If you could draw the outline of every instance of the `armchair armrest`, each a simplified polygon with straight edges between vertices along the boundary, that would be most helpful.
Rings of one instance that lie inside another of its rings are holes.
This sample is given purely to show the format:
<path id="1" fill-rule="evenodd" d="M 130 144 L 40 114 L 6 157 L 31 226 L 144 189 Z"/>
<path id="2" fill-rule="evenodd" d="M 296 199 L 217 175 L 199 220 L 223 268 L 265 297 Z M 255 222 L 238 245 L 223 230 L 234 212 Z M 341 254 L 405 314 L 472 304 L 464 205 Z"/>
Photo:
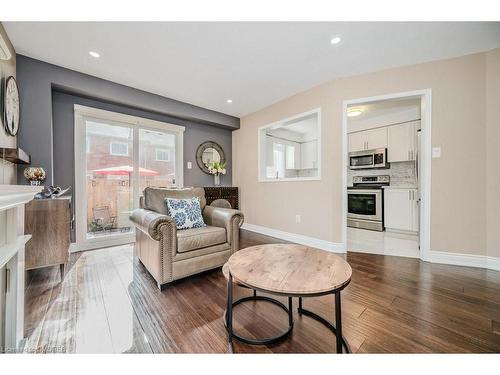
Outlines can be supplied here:
<path id="1" fill-rule="evenodd" d="M 154 211 L 149 210 L 140 208 L 141 209 L 136 209 L 131 213 L 130 219 L 132 222 L 138 229 L 147 234 L 154 240 L 159 241 L 160 239 L 160 231 L 162 227 L 167 226 L 169 230 L 172 230 L 175 238 L 176 230 L 176 225 L 174 220 L 170 217 L 166 215 L 160 214 Z"/>
<path id="2" fill-rule="evenodd" d="M 211 206 L 205 206 L 203 212 L 203 216 L 206 224 L 213 226 L 221 227 L 226 229 L 228 243 L 232 245 L 238 246 L 239 244 L 232 240 L 238 240 L 239 227 L 243 224 L 244 216 L 242 212 L 238 210 Z"/>

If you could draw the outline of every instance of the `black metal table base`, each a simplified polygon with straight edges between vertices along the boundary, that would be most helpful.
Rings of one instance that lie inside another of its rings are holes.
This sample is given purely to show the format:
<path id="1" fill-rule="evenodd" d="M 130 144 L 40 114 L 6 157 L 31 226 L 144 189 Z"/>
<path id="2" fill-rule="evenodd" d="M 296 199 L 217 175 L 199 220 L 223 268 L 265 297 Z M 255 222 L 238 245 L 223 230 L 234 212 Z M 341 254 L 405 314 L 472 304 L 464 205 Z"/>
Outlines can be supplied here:
<path id="1" fill-rule="evenodd" d="M 255 339 L 242 336 L 238 334 L 233 331 L 231 336 L 242 342 L 252 345 L 269 345 L 280 341 L 287 337 L 292 332 L 293 328 L 293 309 L 291 305 L 292 301 L 291 297 L 289 297 L 289 308 L 279 301 L 270 297 L 264 296 L 258 296 L 254 290 L 254 296 L 245 297 L 233 302 L 232 306 L 233 308 L 238 305 L 244 302 L 251 301 L 264 301 L 269 302 L 278 306 L 282 309 L 288 314 L 289 318 L 289 325 L 286 331 L 275 336 L 269 338 L 259 339 Z M 227 319 L 227 311 L 225 311 L 224 316 L 224 324 L 229 335 L 229 327 Z"/>
<path id="2" fill-rule="evenodd" d="M 324 318 L 317 314 L 309 310 L 303 308 L 302 299 L 303 298 L 299 297 L 299 306 L 297 310 L 299 314 L 308 316 L 316 320 L 324 325 L 328 328 L 335 334 L 336 338 L 336 345 L 337 353 L 343 353 L 343 348 L 345 349 L 345 353 L 352 353 L 349 345 L 342 335 L 341 315 L 340 296 L 340 292 L 335 293 L 335 309 L 336 321 L 337 327 L 333 324 Z"/>
<path id="3" fill-rule="evenodd" d="M 234 338 L 244 343 L 252 345 L 269 345 L 280 341 L 288 337 L 292 331 L 294 326 L 293 319 L 292 297 L 288 297 L 288 307 L 281 302 L 271 297 L 257 295 L 255 289 L 252 296 L 245 297 L 233 302 L 233 286 L 231 273 L 229 274 L 228 285 L 227 307 L 224 313 L 223 320 L 228 336 L 229 351 L 233 353 L 232 340 Z M 278 306 L 288 314 L 288 326 L 287 330 L 275 336 L 267 338 L 259 339 L 250 338 L 239 335 L 233 331 L 233 308 L 240 304 L 249 301 L 264 301 L 269 302 Z M 335 293 L 335 325 L 331 323 L 322 317 L 311 311 L 303 308 L 302 296 L 299 300 L 298 314 L 305 315 L 311 317 L 324 325 L 334 333 L 336 337 L 336 345 L 337 353 L 343 353 L 344 348 L 346 353 L 351 353 L 350 347 L 342 335 L 341 308 L 340 289 Z"/>

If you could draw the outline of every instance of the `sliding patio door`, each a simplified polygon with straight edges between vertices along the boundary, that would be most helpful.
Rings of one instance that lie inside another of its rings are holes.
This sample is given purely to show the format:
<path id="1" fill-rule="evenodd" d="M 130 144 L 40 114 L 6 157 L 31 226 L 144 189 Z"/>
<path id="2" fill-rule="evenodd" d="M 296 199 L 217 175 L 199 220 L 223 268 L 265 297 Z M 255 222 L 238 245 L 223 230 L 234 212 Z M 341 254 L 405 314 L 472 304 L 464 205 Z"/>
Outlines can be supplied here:
<path id="1" fill-rule="evenodd" d="M 76 210 L 76 250 L 83 250 L 129 243 L 135 240 L 134 228 L 129 219 L 130 214 L 139 204 L 139 198 L 146 186 L 160 186 L 165 187 L 182 186 L 182 136 L 184 128 L 174 125 L 82 106 L 75 106 L 75 188 Z"/>

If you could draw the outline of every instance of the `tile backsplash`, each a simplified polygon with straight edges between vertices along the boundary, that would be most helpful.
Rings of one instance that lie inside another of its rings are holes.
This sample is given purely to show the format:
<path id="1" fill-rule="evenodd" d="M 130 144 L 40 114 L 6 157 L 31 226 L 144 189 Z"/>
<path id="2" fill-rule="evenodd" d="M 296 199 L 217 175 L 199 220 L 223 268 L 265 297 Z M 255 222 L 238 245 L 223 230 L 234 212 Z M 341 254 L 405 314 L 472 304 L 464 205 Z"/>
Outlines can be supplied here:
<path id="1" fill-rule="evenodd" d="M 297 177 L 316 177 L 318 169 L 316 168 L 312 168 L 308 169 L 285 169 L 285 176 L 286 178 Z"/>
<path id="2" fill-rule="evenodd" d="M 363 176 L 386 175 L 390 175 L 390 185 L 393 186 L 413 187 L 417 185 L 415 169 L 415 162 L 410 161 L 408 162 L 394 162 L 390 164 L 390 168 L 386 169 L 349 170 L 348 168 L 347 175 L 347 186 L 352 186 L 353 176 Z"/>

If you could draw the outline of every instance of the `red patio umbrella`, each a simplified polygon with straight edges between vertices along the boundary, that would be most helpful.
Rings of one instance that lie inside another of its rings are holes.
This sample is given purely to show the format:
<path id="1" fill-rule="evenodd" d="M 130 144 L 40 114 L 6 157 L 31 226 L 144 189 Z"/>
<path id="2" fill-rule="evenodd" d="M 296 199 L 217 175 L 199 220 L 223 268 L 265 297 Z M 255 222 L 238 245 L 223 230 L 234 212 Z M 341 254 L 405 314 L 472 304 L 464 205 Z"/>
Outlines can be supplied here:
<path id="1" fill-rule="evenodd" d="M 133 167 L 126 165 L 124 166 L 120 166 L 98 169 L 92 171 L 92 172 L 99 175 L 128 175 L 130 176 L 133 172 Z M 139 167 L 139 174 L 142 176 L 153 176 L 161 174 L 157 171 Z"/>

